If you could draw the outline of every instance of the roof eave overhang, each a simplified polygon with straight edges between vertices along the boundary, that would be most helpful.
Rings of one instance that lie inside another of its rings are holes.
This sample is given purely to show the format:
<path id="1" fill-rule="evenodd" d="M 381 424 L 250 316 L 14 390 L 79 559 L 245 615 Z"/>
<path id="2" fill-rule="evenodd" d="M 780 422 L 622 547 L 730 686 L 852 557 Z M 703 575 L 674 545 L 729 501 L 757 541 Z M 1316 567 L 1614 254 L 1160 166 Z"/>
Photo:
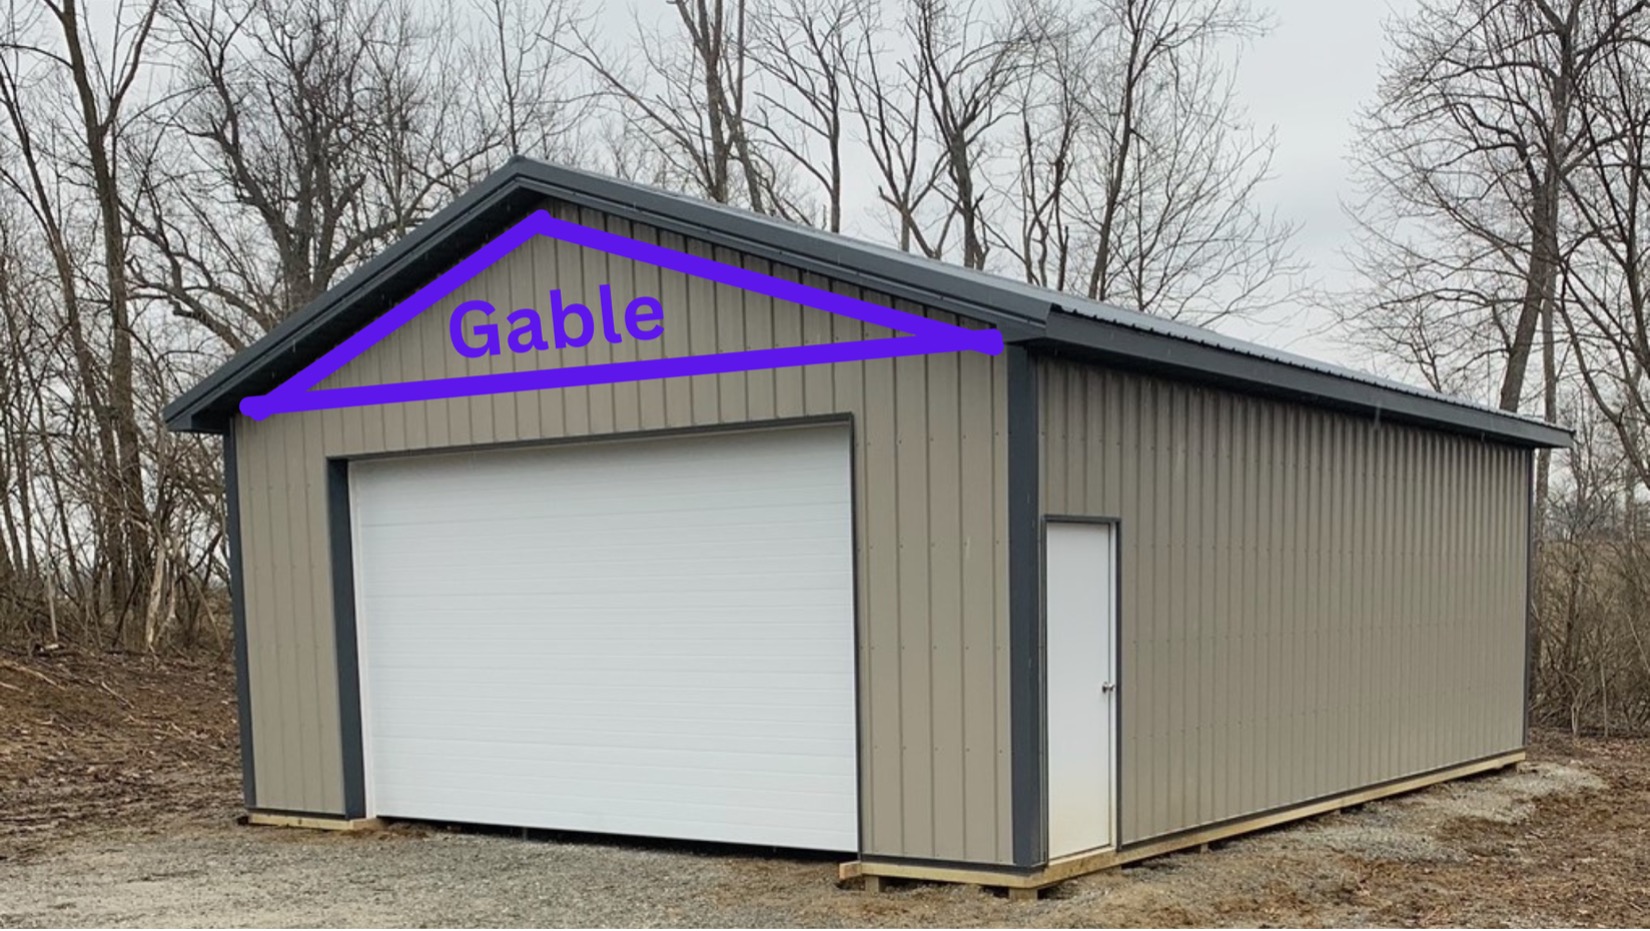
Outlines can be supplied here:
<path id="1" fill-rule="evenodd" d="M 752 215 L 526 159 L 513 160 L 207 377 L 165 409 L 166 425 L 179 432 L 224 433 L 242 397 L 269 392 L 306 364 L 413 293 L 439 270 L 452 266 L 549 199 L 565 202 L 857 286 L 889 298 L 938 309 L 997 328 L 1008 342 L 1145 372 L 1467 434 L 1518 446 L 1564 448 L 1570 445 L 1570 433 L 1558 427 L 1409 392 L 1062 311 L 1046 300 L 958 278 L 943 266 L 920 267 L 909 261 Z"/>
<path id="2" fill-rule="evenodd" d="M 1026 343 L 1033 348 L 1135 371 L 1206 384 L 1219 388 L 1340 410 L 1379 420 L 1388 420 L 1473 436 L 1498 443 L 1533 448 L 1569 448 L 1571 432 L 1552 425 L 1375 384 L 1349 380 L 1330 374 L 1055 310 L 1048 316 L 1044 334 Z"/>
<path id="3" fill-rule="evenodd" d="M 169 429 L 180 432 L 223 433 L 241 398 L 270 391 L 291 375 L 280 364 L 282 356 L 304 356 L 306 347 L 338 340 L 388 310 L 432 276 L 430 269 L 452 264 L 473 248 L 458 245 L 484 241 L 505 229 L 512 218 L 530 211 L 536 196 L 511 183 L 517 165 L 511 162 L 297 312 L 252 345 L 244 349 L 166 407 L 162 414 Z"/>

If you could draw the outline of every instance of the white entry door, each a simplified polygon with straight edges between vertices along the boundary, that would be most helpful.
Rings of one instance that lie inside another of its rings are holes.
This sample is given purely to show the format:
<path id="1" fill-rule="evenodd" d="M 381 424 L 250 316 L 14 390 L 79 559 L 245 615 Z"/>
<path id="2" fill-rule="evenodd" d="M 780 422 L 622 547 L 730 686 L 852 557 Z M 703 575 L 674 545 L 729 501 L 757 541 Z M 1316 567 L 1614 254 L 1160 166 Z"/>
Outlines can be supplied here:
<path id="1" fill-rule="evenodd" d="M 1114 729 L 1117 698 L 1114 651 L 1116 623 L 1115 592 L 1114 526 L 1102 523 L 1050 521 L 1046 531 L 1046 650 L 1049 853 L 1052 858 L 1111 846 L 1115 843 Z"/>
<path id="2" fill-rule="evenodd" d="M 815 427 L 386 459 L 350 465 L 368 812 L 386 816 L 845 851 L 858 850 L 851 473 L 847 429 Z"/>

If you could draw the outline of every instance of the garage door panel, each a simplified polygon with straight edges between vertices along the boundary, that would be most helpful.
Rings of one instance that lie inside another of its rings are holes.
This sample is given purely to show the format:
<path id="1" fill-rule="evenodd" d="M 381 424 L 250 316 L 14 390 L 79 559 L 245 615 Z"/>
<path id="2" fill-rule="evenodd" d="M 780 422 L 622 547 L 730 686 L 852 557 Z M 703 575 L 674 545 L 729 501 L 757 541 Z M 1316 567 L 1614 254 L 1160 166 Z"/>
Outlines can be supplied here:
<path id="1" fill-rule="evenodd" d="M 739 753 L 748 731 L 771 720 L 758 718 L 718 720 L 675 718 L 657 720 L 654 731 L 638 730 L 617 739 L 611 731 L 597 727 L 583 728 L 561 726 L 541 715 L 541 727 L 553 727 L 566 743 L 536 743 L 526 748 L 578 746 L 593 749 L 636 746 L 648 750 L 670 750 Z M 408 745 L 420 743 L 432 746 L 444 742 L 452 746 L 469 741 L 509 741 L 515 737 L 517 724 L 535 719 L 533 715 L 511 714 L 509 724 L 499 724 L 482 716 L 456 712 L 439 722 L 424 725 L 414 730 L 379 730 L 376 738 L 386 742 L 400 741 Z M 763 754 L 837 755 L 854 740 L 854 734 L 821 733 L 768 739 L 763 746 Z M 558 758 L 572 760 L 578 755 L 556 751 Z"/>
<path id="2" fill-rule="evenodd" d="M 559 698 L 553 711 L 542 705 L 514 708 L 511 715 L 526 721 L 543 717 L 542 725 L 559 724 L 554 718 L 567 715 L 596 716 L 603 712 L 632 715 L 647 712 L 660 722 L 684 721 L 683 714 L 659 712 L 660 704 L 676 696 L 686 702 L 695 714 L 729 722 L 736 726 L 786 725 L 825 729 L 828 736 L 838 736 L 837 729 L 844 728 L 839 716 L 826 706 L 827 694 L 802 694 L 764 703 L 762 709 L 752 708 L 750 691 L 698 691 L 685 695 L 681 689 L 611 692 L 571 688 L 544 693 Z M 430 692 L 423 703 L 407 703 L 409 715 L 419 712 L 462 723 L 484 723 L 497 719 L 499 699 L 451 691 Z M 852 735 L 844 729 L 841 734 L 847 740 Z M 378 733 L 395 733 L 380 727 Z"/>
<path id="3" fill-rule="evenodd" d="M 484 643 L 501 647 L 522 647 L 537 644 L 552 645 L 566 657 L 584 656 L 593 664 L 583 672 L 643 673 L 682 670 L 741 671 L 830 675 L 833 681 L 843 667 L 840 659 L 831 655 L 834 644 L 826 640 L 813 640 L 824 655 L 820 658 L 804 656 L 775 657 L 762 651 L 784 637 L 782 631 L 765 630 L 721 654 L 710 644 L 682 636 L 653 643 L 654 649 L 680 647 L 675 651 L 639 653 L 619 661 L 608 651 L 627 642 L 617 637 L 598 640 L 564 641 L 546 637 L 512 639 L 502 632 L 493 637 L 459 638 L 430 635 L 431 646 L 444 646 L 462 655 Z M 514 668 L 539 678 L 541 671 L 528 656 L 501 658 L 476 666 L 504 675 Z M 412 649 L 385 650 L 384 659 L 405 658 L 409 669 L 428 658 Z M 740 629 L 721 624 L 717 629 L 729 637 L 745 636 Z"/>
<path id="4" fill-rule="evenodd" d="M 504 771 L 488 790 L 488 805 L 525 809 L 547 794 L 556 797 L 561 808 L 589 814 L 615 814 L 633 817 L 650 810 L 663 817 L 700 821 L 713 811 L 734 824 L 760 824 L 771 817 L 828 828 L 828 818 L 816 813 L 844 800 L 833 793 L 781 792 L 750 786 L 740 787 L 738 802 L 700 800 L 694 796 L 696 789 L 725 797 L 726 782 L 668 787 L 640 780 L 584 779 L 548 777 L 533 774 L 524 766 L 517 771 Z M 410 792 L 431 790 L 424 801 L 430 806 L 441 805 L 452 792 L 442 793 L 441 789 L 464 791 L 470 775 L 451 770 L 443 783 L 441 774 L 407 787 Z M 613 786 L 624 786 L 627 803 L 622 809 L 612 806 Z"/>
<path id="5" fill-rule="evenodd" d="M 697 512 L 710 512 L 697 519 L 709 527 L 770 525 L 788 520 L 819 521 L 835 519 L 834 500 L 828 490 L 795 487 L 763 488 L 763 476 L 720 476 L 730 485 L 696 488 L 692 500 L 683 500 L 675 490 L 660 491 L 645 486 L 656 479 L 632 479 L 618 472 L 605 476 L 600 486 L 579 486 L 557 481 L 553 483 L 561 497 L 553 500 L 514 500 L 511 512 L 480 521 L 467 500 L 441 500 L 425 496 L 381 522 L 386 526 L 434 526 L 461 532 L 488 523 L 518 529 L 548 518 L 567 520 L 575 526 L 612 523 L 632 529 L 666 518 Z M 371 508 L 377 502 L 432 489 L 428 478 L 415 472 L 385 479 L 391 488 L 362 502 Z M 619 480 L 630 486 L 623 500 L 602 501 L 600 489 Z M 432 457 L 450 461 L 452 468 L 482 470 L 489 468 L 480 458 Z M 823 479 L 820 472 L 791 469 L 788 474 L 796 483 Z M 542 452 L 543 456 L 561 454 L 556 449 Z M 514 456 L 516 452 L 500 452 L 487 455 Z M 496 489 L 506 495 L 509 489 Z"/>
<path id="6" fill-rule="evenodd" d="M 857 849 L 857 787 L 849 460 L 845 429 L 810 429 L 412 458 L 352 465 L 352 491 L 369 793 L 374 814 L 846 850 Z"/>
<path id="7" fill-rule="evenodd" d="M 811 813 L 841 800 L 742 791 L 739 803 L 700 802 L 684 796 L 684 790 L 667 792 L 654 785 L 628 785 L 630 800 L 622 809 L 611 805 L 613 781 L 589 782 L 542 780 L 528 784 L 514 783 L 490 789 L 487 810 L 493 823 L 529 824 L 539 800 L 546 795 L 557 797 L 563 823 L 555 827 L 566 830 L 611 830 L 602 825 L 621 820 L 634 826 L 625 833 L 653 834 L 652 824 L 666 819 L 682 827 L 680 833 L 697 840 L 737 841 L 737 832 L 753 829 L 764 830 L 782 826 L 806 829 L 812 837 L 831 831 L 829 817 Z M 451 795 L 433 792 L 418 801 L 446 820 L 470 820 L 461 814 L 462 809 L 448 801 Z"/>
<path id="8" fill-rule="evenodd" d="M 590 731 L 568 733 L 560 741 L 521 743 L 516 732 L 491 731 L 442 736 L 399 737 L 393 734 L 379 737 L 387 750 L 425 758 L 409 780 L 416 781 L 445 770 L 471 771 L 465 756 L 477 751 L 488 754 L 491 779 L 512 771 L 512 764 L 533 761 L 542 765 L 537 774 L 545 778 L 572 774 L 579 768 L 623 766 L 626 771 L 616 774 L 608 769 L 591 775 L 626 783 L 638 768 L 652 767 L 672 769 L 672 780 L 660 783 L 664 789 L 677 788 L 694 780 L 675 776 L 700 771 L 723 772 L 738 769 L 769 774 L 778 773 L 835 777 L 837 772 L 820 773 L 822 763 L 838 756 L 851 741 L 801 738 L 765 741 L 761 752 L 743 751 L 722 739 L 665 734 L 639 736 L 650 741 L 646 744 L 627 745 L 606 734 Z M 507 740 L 511 745 L 503 752 L 485 745 Z M 382 785 L 396 780 L 381 780 Z"/>
<path id="9" fill-rule="evenodd" d="M 772 541 L 783 541 L 786 549 L 771 555 L 788 558 L 829 544 L 823 538 L 848 526 L 846 520 L 799 515 L 781 522 L 756 522 L 745 520 L 700 520 L 706 512 L 697 510 L 680 514 L 660 515 L 570 517 L 563 515 L 542 515 L 485 528 L 455 523 L 430 524 L 411 522 L 381 526 L 437 530 L 442 540 L 385 540 L 385 550 L 375 555 L 388 569 L 408 558 L 426 565 L 479 545 L 506 559 L 513 552 L 530 553 L 534 560 L 553 561 L 562 557 L 624 559 L 639 553 L 665 554 L 673 561 L 693 557 L 674 548 L 674 537 L 660 536 L 658 522 L 691 519 L 699 540 L 745 552 L 769 552 L 760 545 Z M 548 521 L 557 524 L 557 536 L 547 540 L 541 530 Z M 581 538 L 591 541 L 588 548 L 577 543 Z M 520 551 L 522 544 L 531 544 L 531 551 Z M 717 506 L 706 501 L 705 509 Z"/>
<path id="10" fill-rule="evenodd" d="M 834 606 L 808 604 L 795 593 L 782 590 L 743 590 L 737 591 L 680 591 L 675 594 L 681 609 L 714 613 L 721 622 L 748 626 L 754 624 L 788 627 L 806 626 L 814 612 L 835 610 Z M 652 603 L 653 593 L 629 589 L 608 594 L 574 591 L 560 592 L 559 611 L 600 610 L 623 617 L 626 612 L 638 615 L 638 621 L 645 620 L 645 609 Z M 464 625 L 484 625 L 494 618 L 496 611 L 535 607 L 541 604 L 538 593 L 495 593 L 487 596 L 485 605 L 468 602 L 451 607 L 452 615 L 464 617 Z M 423 595 L 402 595 L 391 593 L 377 596 L 376 600 L 389 604 L 399 600 L 416 604 Z M 425 619 L 417 615 L 408 619 L 408 623 L 417 623 Z"/>
<path id="11" fill-rule="evenodd" d="M 381 574 L 385 581 L 422 583 L 448 593 L 472 595 L 485 600 L 547 594 L 588 593 L 590 588 L 601 583 L 620 583 L 628 589 L 627 594 L 670 592 L 729 594 L 724 584 L 728 580 L 740 581 L 739 590 L 788 593 L 801 598 L 812 592 L 822 596 L 838 592 L 846 580 L 840 573 L 811 568 L 804 560 L 828 557 L 824 551 L 802 555 L 775 557 L 729 548 L 725 558 L 742 561 L 734 567 L 707 559 L 676 559 L 665 569 L 647 569 L 644 576 L 638 570 L 651 562 L 638 559 L 604 561 L 576 558 L 584 571 L 578 580 L 535 577 L 536 573 L 551 571 L 577 554 L 571 553 L 565 559 L 542 559 L 469 567 L 462 578 L 428 579 L 430 570 L 445 570 L 455 562 L 467 558 L 463 552 L 453 552 L 448 559 L 431 559 L 387 570 Z M 700 541 L 700 546 L 715 546 L 713 541 Z"/>
<path id="12" fill-rule="evenodd" d="M 656 708 L 674 697 L 696 709 L 702 705 L 735 705 L 759 700 L 774 707 L 801 706 L 830 707 L 831 698 L 840 692 L 832 681 L 798 682 L 793 675 L 761 685 L 723 681 L 709 686 L 703 683 L 704 676 L 674 675 L 647 682 L 615 683 L 608 677 L 581 670 L 558 673 L 555 682 L 545 682 L 541 676 L 522 677 L 521 683 L 537 686 L 531 703 L 521 695 L 522 687 L 497 686 L 498 671 L 480 666 L 443 667 L 435 662 L 419 667 L 419 674 L 401 675 L 398 680 L 381 673 L 376 680 L 382 694 L 393 689 L 409 696 L 400 707 L 418 708 L 413 692 L 443 700 L 484 702 L 496 712 L 499 701 L 507 701 L 520 708 L 544 707 L 557 695 L 575 695 L 607 705 L 620 698 L 635 702 L 651 702 Z M 466 674 L 489 677 L 488 683 L 456 683 L 452 681 Z M 783 692 L 773 686 L 783 684 Z"/>
<path id="13" fill-rule="evenodd" d="M 707 692 L 664 688 L 624 694 L 622 701 L 587 700 L 576 706 L 571 697 L 554 710 L 541 703 L 523 707 L 515 690 L 502 689 L 486 692 L 442 688 L 430 689 L 425 702 L 405 704 L 408 716 L 421 712 L 431 723 L 411 722 L 401 726 L 393 716 L 374 731 L 383 737 L 399 733 L 433 733 L 436 718 L 472 723 L 477 716 L 492 715 L 496 721 L 502 714 L 512 727 L 534 720 L 546 735 L 576 730 L 577 726 L 556 721 L 555 716 L 575 710 L 600 724 L 592 727 L 608 727 L 607 718 L 620 715 L 634 716 L 650 708 L 650 720 L 678 721 L 678 716 L 658 714 L 660 703 L 675 701 L 691 707 L 695 714 L 714 715 L 717 721 L 741 722 L 741 738 L 769 745 L 790 738 L 790 729 L 805 724 L 814 728 L 843 728 L 842 721 L 816 709 L 828 701 L 832 693 L 817 688 L 771 704 L 771 714 L 738 716 L 739 706 L 763 698 L 757 690 Z M 639 722 L 625 732 L 650 733 Z M 853 732 L 844 728 L 842 734 L 851 737 Z M 507 712 L 500 709 L 501 704 L 509 705 Z M 565 688 L 559 694 L 572 695 Z"/>
<path id="14" fill-rule="evenodd" d="M 698 824 L 715 829 L 701 832 L 710 836 L 689 839 L 737 840 L 730 829 L 778 824 L 806 825 L 819 832 L 831 830 L 831 819 L 823 812 L 834 799 L 796 794 L 755 796 L 750 790 L 742 790 L 738 801 L 707 801 L 692 797 L 691 790 L 679 789 L 673 791 L 651 784 L 622 784 L 611 780 L 591 781 L 545 779 L 503 782 L 485 787 L 486 802 L 480 808 L 496 823 L 531 826 L 545 795 L 556 797 L 561 823 L 554 828 L 583 830 L 595 820 L 624 819 L 643 829 L 633 833 L 657 835 L 650 822 L 669 822 L 686 828 Z M 474 806 L 454 803 L 454 793 L 465 789 L 469 776 L 452 773 L 446 785 L 428 780 L 405 788 L 423 806 L 450 820 L 473 820 L 463 813 Z M 628 788 L 626 805 L 613 806 L 611 786 Z"/>
<path id="15" fill-rule="evenodd" d="M 586 796 L 564 795 L 564 814 L 557 829 L 645 836 L 677 836 L 688 839 L 736 842 L 747 833 L 780 831 L 808 842 L 803 845 L 828 849 L 827 845 L 837 834 L 827 818 L 791 808 L 759 808 L 742 805 L 710 805 L 675 799 L 660 803 L 639 802 L 623 810 L 613 809 L 609 798 L 601 792 Z M 499 801 L 489 807 L 489 824 L 531 825 L 540 792 L 499 793 Z M 431 810 L 430 819 L 454 821 L 465 820 L 467 810 L 434 797 L 424 800 Z M 677 835 L 659 835 L 655 826 L 667 819 L 681 828 Z"/>
<path id="16" fill-rule="evenodd" d="M 625 587 L 627 600 L 642 595 L 721 595 L 726 587 L 745 586 L 777 594 L 787 593 L 799 599 L 827 596 L 839 590 L 843 583 L 834 577 L 824 577 L 813 573 L 774 571 L 758 574 L 747 572 L 717 572 L 708 569 L 700 573 L 662 573 L 647 579 L 640 579 L 623 572 L 592 572 L 577 583 L 565 581 L 559 583 L 540 581 L 523 594 L 540 597 L 589 594 L 585 586 Z M 552 564 L 530 567 L 523 567 L 491 576 L 478 572 L 475 577 L 448 581 L 430 581 L 424 578 L 429 572 L 397 573 L 385 580 L 404 585 L 419 584 L 423 593 L 471 599 L 461 607 L 472 611 L 495 610 L 510 603 L 511 599 L 494 599 L 487 590 L 493 586 L 514 585 L 521 574 L 554 570 Z M 432 564 L 428 570 L 441 572 L 442 566 Z M 614 605 L 609 609 L 616 613 L 621 607 Z"/>
<path id="17" fill-rule="evenodd" d="M 374 680 L 387 688 L 398 684 L 409 690 L 438 689 L 442 680 L 467 675 L 487 678 L 488 682 L 463 683 L 461 691 L 469 695 L 519 698 L 530 687 L 536 699 L 541 688 L 579 686 L 609 690 L 626 687 L 626 683 L 660 694 L 682 694 L 686 700 L 738 688 L 747 698 L 782 691 L 810 697 L 810 692 L 832 693 L 841 673 L 797 657 L 776 658 L 767 662 L 757 660 L 725 661 L 712 657 L 660 659 L 636 658 L 633 665 L 620 665 L 623 661 L 604 656 L 598 660 L 586 660 L 586 668 L 558 671 L 555 685 L 545 683 L 543 668 L 513 668 L 511 664 L 443 664 L 423 656 L 398 673 L 387 671 Z M 569 663 L 580 662 L 581 654 L 575 650 L 563 650 L 559 659 Z M 706 685 L 712 676 L 734 680 L 728 685 Z M 384 657 L 384 663 L 394 662 L 394 655 Z M 523 643 L 516 648 L 529 649 L 533 644 Z"/>

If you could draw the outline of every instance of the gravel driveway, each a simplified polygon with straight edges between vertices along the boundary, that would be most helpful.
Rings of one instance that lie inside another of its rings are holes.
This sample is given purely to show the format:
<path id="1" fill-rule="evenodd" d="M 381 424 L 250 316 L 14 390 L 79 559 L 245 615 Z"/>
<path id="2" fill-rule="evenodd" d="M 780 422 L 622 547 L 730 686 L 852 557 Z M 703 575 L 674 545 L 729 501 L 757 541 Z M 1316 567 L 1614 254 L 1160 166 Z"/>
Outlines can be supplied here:
<path id="1" fill-rule="evenodd" d="M 1538 761 L 1516 771 L 1446 785 L 1295 826 L 1066 883 L 1040 902 L 1020 903 L 974 888 L 911 883 L 879 896 L 837 887 L 835 860 L 782 858 L 721 848 L 534 840 L 403 825 L 359 835 L 236 826 L 231 808 L 94 830 L 85 825 L 37 835 L 27 846 L 0 849 L 0 926 L 65 925 L 388 925 L 759 926 L 1207 924 L 1568 924 L 1646 920 L 1645 819 L 1577 832 L 1581 822 L 1642 812 L 1644 768 L 1632 749 L 1631 778 L 1615 784 L 1616 798 L 1592 769 L 1574 762 Z M 1561 829 L 1571 850 L 1552 849 Z"/>
<path id="2" fill-rule="evenodd" d="M 0 862 L 0 926 L 42 925 L 327 926 L 393 925 L 756 926 L 872 922 L 911 896 L 872 897 L 835 887 L 835 860 L 804 860 L 596 842 L 565 843 L 401 827 L 372 834 L 344 836 L 274 828 L 196 828 L 178 832 L 126 832 L 82 841 L 14 865 Z M 928 886 L 917 896 L 930 907 L 988 908 L 1010 921 L 1018 908 L 978 892 Z"/>

